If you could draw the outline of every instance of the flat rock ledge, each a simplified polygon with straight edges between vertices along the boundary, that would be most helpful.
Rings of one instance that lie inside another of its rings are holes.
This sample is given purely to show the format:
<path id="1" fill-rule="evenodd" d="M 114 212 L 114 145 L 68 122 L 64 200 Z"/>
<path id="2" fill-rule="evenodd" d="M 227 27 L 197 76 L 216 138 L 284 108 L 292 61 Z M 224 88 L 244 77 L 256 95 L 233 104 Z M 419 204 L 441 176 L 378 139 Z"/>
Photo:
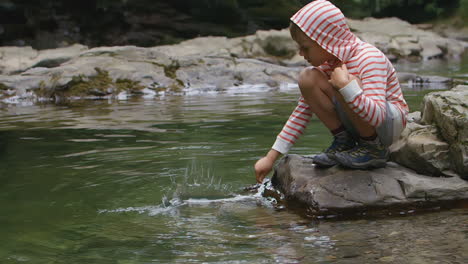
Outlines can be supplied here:
<path id="1" fill-rule="evenodd" d="M 297 54 L 297 46 L 291 38 L 288 29 L 281 30 L 258 31 L 253 35 L 229 39 L 225 37 L 203 37 L 185 41 L 178 44 L 145 48 L 130 46 L 102 47 L 92 48 L 78 44 L 63 48 L 47 50 L 35 50 L 30 47 L 0 47 L 0 104 L 15 104 L 23 102 L 51 101 L 58 102 L 83 98 L 116 98 L 125 100 L 128 96 L 141 95 L 151 98 L 156 96 L 168 94 L 192 94 L 239 91 L 245 90 L 254 91 L 286 90 L 295 85 L 299 71 L 307 65 L 303 58 Z M 348 20 L 351 29 L 361 38 L 375 45 L 385 53 L 394 61 L 400 58 L 426 62 L 432 59 L 442 59 L 459 58 L 468 46 L 467 42 L 442 37 L 433 32 L 422 30 L 404 21 L 393 19 L 382 19 Z M 435 88 L 447 88 L 452 79 L 399 73 L 400 81 L 417 87 L 435 83 Z"/>
<path id="2" fill-rule="evenodd" d="M 275 173 L 272 179 L 272 185 L 284 195 L 287 204 L 295 205 L 287 201 L 298 201 L 306 205 L 313 215 L 344 213 L 351 213 L 368 210 L 372 208 L 383 209 L 414 207 L 422 208 L 452 201 L 461 201 L 468 202 L 468 133 L 468 86 L 460 85 L 447 91 L 429 93 L 424 98 L 420 112 L 411 113 L 408 118 L 408 123 L 399 140 L 390 147 L 392 162 L 388 162 L 387 167 L 373 170 L 355 170 L 347 169 L 336 166 L 329 169 L 318 169 L 312 163 L 311 156 L 289 155 L 280 160 L 275 169 Z"/>
<path id="3" fill-rule="evenodd" d="M 345 169 L 337 166 L 327 169 L 320 169 L 315 167 L 310 156 L 303 156 L 291 154 L 282 158 L 277 165 L 272 180 L 273 186 L 283 194 L 286 200 L 305 205 L 309 211 L 308 215 L 321 215 L 346 214 L 378 208 L 383 210 L 393 208 L 402 208 L 417 205 L 421 207 L 451 201 L 468 201 L 468 182 L 458 177 L 445 178 L 425 176 L 417 173 L 412 170 L 389 161 L 387 167 L 373 170 L 357 170 Z"/>

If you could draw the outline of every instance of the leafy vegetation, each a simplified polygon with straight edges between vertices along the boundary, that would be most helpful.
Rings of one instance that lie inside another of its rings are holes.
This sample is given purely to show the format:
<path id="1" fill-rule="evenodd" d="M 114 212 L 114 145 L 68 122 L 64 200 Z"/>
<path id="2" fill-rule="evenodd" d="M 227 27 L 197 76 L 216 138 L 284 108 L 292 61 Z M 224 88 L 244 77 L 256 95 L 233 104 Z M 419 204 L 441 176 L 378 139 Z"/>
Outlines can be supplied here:
<path id="1" fill-rule="evenodd" d="M 463 2 L 468 2 L 465 0 L 336 0 L 335 3 L 349 16 L 359 18 L 371 16 L 376 17 L 398 17 L 412 23 L 420 23 L 435 19 L 437 18 L 450 16 L 456 14 L 458 8 L 464 5 Z"/>
<path id="2" fill-rule="evenodd" d="M 38 49 L 55 47 L 60 43 L 82 43 L 89 46 L 124 45 L 151 46 L 174 43 L 199 36 L 218 35 L 233 37 L 251 34 L 260 29 L 280 29 L 288 26 L 290 16 L 312 0 L 143 0 L 97 0 L 63 1 L 39 0 L 16 0 L 0 0 L 0 16 L 2 36 L 0 45 L 30 45 Z M 466 26 L 468 22 L 468 0 L 330 0 L 342 9 L 346 16 L 351 18 L 376 17 L 398 17 L 413 23 L 420 23 L 437 20 L 460 26 Z"/>

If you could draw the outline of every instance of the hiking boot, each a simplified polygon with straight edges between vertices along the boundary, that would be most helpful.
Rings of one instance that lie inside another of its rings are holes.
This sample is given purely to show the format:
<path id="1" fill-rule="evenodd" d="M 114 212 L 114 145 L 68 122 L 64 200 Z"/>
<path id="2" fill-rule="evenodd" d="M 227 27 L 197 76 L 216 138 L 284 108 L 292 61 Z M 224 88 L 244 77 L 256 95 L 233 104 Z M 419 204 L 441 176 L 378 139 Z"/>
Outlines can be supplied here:
<path id="1" fill-rule="evenodd" d="M 380 168 L 385 167 L 388 159 L 389 153 L 388 148 L 383 145 L 377 137 L 375 140 L 369 141 L 363 140 L 359 140 L 357 145 L 353 148 L 349 150 L 338 153 L 336 153 L 334 157 L 336 162 L 346 167 L 356 169 L 365 169 Z"/>
<path id="2" fill-rule="evenodd" d="M 317 165 L 317 167 L 324 168 L 330 167 L 336 165 L 337 163 L 335 160 L 335 154 L 344 151 L 352 149 L 356 144 L 354 139 L 346 130 L 335 135 L 332 144 L 323 152 L 314 156 L 313 159 L 313 163 Z"/>

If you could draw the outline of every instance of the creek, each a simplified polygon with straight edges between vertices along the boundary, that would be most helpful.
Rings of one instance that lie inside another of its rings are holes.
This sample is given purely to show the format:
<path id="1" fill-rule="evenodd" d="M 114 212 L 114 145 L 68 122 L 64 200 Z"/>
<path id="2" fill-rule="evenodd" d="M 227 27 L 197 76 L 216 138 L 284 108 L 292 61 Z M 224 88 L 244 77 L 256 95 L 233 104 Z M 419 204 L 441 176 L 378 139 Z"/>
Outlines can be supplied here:
<path id="1" fill-rule="evenodd" d="M 278 91 L 230 93 L 210 93 L 181 96 L 166 96 L 153 99 L 131 99 L 123 101 L 84 101 L 65 105 L 41 104 L 0 108 L 0 263 L 341 263 L 465 263 L 468 258 L 468 207 L 421 214 L 402 212 L 383 218 L 376 218 L 332 221 L 307 219 L 285 208 L 275 206 L 274 200 L 265 198 L 258 193 L 247 193 L 242 190 L 255 182 L 253 163 L 271 147 L 275 137 L 293 108 L 299 95 L 295 88 Z M 327 147 L 332 139 L 325 128 L 314 118 L 306 133 L 290 152 L 300 154 L 315 154 Z M 468 62 L 464 59 L 456 63 L 437 64 L 397 65 L 399 69 L 467 79 Z M 424 90 L 406 88 L 405 93 L 413 111 L 418 109 Z"/>

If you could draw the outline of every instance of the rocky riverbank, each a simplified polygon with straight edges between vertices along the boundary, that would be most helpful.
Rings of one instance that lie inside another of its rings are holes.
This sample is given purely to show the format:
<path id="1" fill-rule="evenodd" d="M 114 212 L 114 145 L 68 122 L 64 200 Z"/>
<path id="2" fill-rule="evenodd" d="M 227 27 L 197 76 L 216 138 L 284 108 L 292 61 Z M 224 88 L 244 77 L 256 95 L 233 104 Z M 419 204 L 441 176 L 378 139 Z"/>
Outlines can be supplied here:
<path id="1" fill-rule="evenodd" d="M 283 85 L 294 83 L 299 70 L 306 65 L 303 59 L 298 55 L 296 46 L 286 30 L 259 31 L 254 35 L 236 38 L 214 37 L 205 37 L 188 40 L 176 45 L 147 48 L 128 46 L 89 48 L 79 44 L 63 48 L 37 51 L 29 47 L 0 47 L 0 100 L 5 103 L 14 103 L 24 101 L 59 101 L 77 98 L 125 98 L 131 95 L 155 96 L 168 93 L 220 92 L 248 85 L 260 85 L 266 89 L 277 89 Z M 361 38 L 372 43 L 381 49 L 394 61 L 401 60 L 424 61 L 436 59 L 448 59 L 461 56 L 467 46 L 466 42 L 442 37 L 433 32 L 420 29 L 396 18 L 382 19 L 369 18 L 362 20 L 349 20 L 350 27 Z M 398 73 L 402 82 L 423 80 L 419 76 L 412 74 Z M 386 28 L 385 33 L 381 32 L 380 28 Z"/>
<path id="2" fill-rule="evenodd" d="M 447 201 L 453 201 L 468 200 L 468 151 L 468 86 L 461 85 L 449 91 L 432 93 L 424 97 L 424 103 L 420 113 L 413 114 L 399 141 L 392 146 L 392 160 L 396 162 L 389 162 L 386 168 L 367 171 L 346 169 L 336 166 L 329 169 L 319 169 L 314 166 L 310 157 L 303 157 L 296 155 L 286 155 L 277 165 L 272 180 L 273 186 L 282 192 L 287 200 L 298 201 L 306 206 L 310 211 L 312 215 L 365 212 L 376 208 L 381 209 L 402 208 L 412 206 L 417 206 L 421 207 L 440 204 Z"/>
<path id="3" fill-rule="evenodd" d="M 132 95 L 156 96 L 172 93 L 187 94 L 259 88 L 265 90 L 278 89 L 295 83 L 298 72 L 307 65 L 297 53 L 297 48 L 286 30 L 257 31 L 255 35 L 237 38 L 213 37 L 196 38 L 175 45 L 146 48 L 131 46 L 99 47 L 90 49 L 82 44 L 58 49 L 37 51 L 29 47 L 0 47 L 0 101 L 7 104 L 44 101 L 61 102 L 78 98 L 112 98 L 125 99 Z M 468 175 L 467 141 L 467 86 L 461 86 L 457 89 L 441 94 L 434 94 L 427 97 L 422 117 L 415 117 L 403 134 L 402 140 L 396 145 L 392 159 L 400 164 L 391 163 L 387 168 L 373 171 L 351 171 L 334 168 L 326 171 L 314 169 L 308 158 L 291 155 L 281 161 L 273 179 L 274 184 L 289 198 L 301 200 L 315 210 L 351 209 L 370 206 L 383 207 L 398 204 L 467 199 L 468 183 L 462 179 Z M 361 38 L 377 46 L 394 61 L 403 60 L 426 62 L 432 60 L 452 59 L 461 56 L 467 46 L 467 42 L 446 38 L 394 18 L 377 20 L 372 18 L 363 20 L 349 20 L 350 27 Z M 444 83 L 452 81 L 446 78 L 434 78 L 399 72 L 400 82 L 412 83 L 437 82 Z M 426 175 L 450 177 L 446 178 L 434 178 Z"/>

